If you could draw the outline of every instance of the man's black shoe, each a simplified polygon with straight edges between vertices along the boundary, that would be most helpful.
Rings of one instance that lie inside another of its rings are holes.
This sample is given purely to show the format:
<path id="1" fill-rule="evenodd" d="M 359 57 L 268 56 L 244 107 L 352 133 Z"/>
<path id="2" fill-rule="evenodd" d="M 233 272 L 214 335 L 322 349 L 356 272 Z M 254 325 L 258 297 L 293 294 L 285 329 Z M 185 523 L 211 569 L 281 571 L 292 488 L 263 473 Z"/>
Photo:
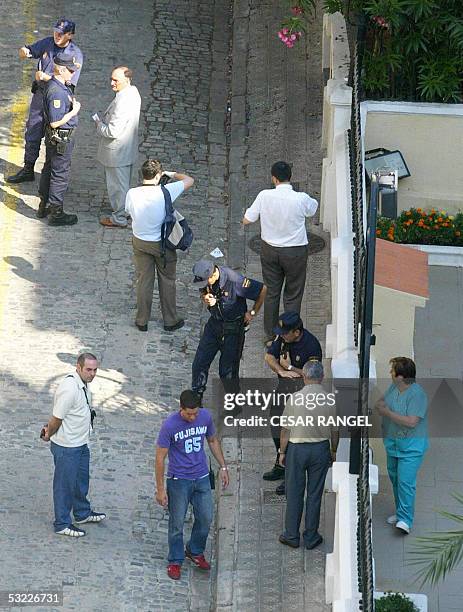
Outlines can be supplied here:
<path id="1" fill-rule="evenodd" d="M 285 495 L 285 482 L 282 482 L 281 484 L 276 487 L 275 492 L 278 495 Z"/>
<path id="2" fill-rule="evenodd" d="M 268 481 L 272 481 L 284 479 L 285 473 L 285 468 L 277 464 L 275 464 L 273 468 L 269 471 L 263 474 L 263 479 Z"/>
<path id="3" fill-rule="evenodd" d="M 47 217 L 50 211 L 50 208 L 46 206 L 47 202 L 42 199 L 40 199 L 40 203 L 38 209 L 36 213 L 37 218 L 41 219 Z"/>
<path id="4" fill-rule="evenodd" d="M 147 324 L 141 325 L 137 323 L 135 323 L 135 324 L 139 331 L 146 332 L 147 332 L 148 328 L 148 326 Z"/>
<path id="5" fill-rule="evenodd" d="M 170 332 L 176 331 L 177 330 L 183 327 L 185 322 L 184 321 L 183 319 L 180 319 L 176 324 L 169 326 L 164 325 L 164 330 Z"/>
<path id="6" fill-rule="evenodd" d="M 323 541 L 323 540 L 322 536 L 320 536 L 313 542 L 309 544 L 306 544 L 306 549 L 311 550 L 320 545 Z"/>
<path id="7" fill-rule="evenodd" d="M 62 209 L 56 212 L 51 210 L 48 219 L 48 225 L 53 226 L 63 226 L 72 225 L 76 224 L 78 220 L 77 215 L 65 213 Z"/>
<path id="8" fill-rule="evenodd" d="M 299 548 L 300 544 L 298 543 L 293 542 L 285 538 L 284 535 L 280 535 L 279 538 L 279 542 L 293 548 Z"/>
<path id="9" fill-rule="evenodd" d="M 26 162 L 23 168 L 17 172 L 17 173 L 6 178 L 6 182 L 14 184 L 25 182 L 31 182 L 35 180 L 34 169 L 34 165 Z"/>

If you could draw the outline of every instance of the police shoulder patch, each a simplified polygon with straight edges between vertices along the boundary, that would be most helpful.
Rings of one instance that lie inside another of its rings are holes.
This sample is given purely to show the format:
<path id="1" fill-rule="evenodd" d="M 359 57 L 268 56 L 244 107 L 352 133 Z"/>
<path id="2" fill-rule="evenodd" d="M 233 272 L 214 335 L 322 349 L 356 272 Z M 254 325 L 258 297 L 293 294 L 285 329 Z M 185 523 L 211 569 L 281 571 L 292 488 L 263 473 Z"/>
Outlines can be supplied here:
<path id="1" fill-rule="evenodd" d="M 244 278 L 242 285 L 243 288 L 247 288 L 251 285 L 251 281 L 247 278 Z"/>
<path id="2" fill-rule="evenodd" d="M 54 98 L 53 103 L 54 108 L 59 109 L 61 105 L 61 100 L 57 99 L 55 99 Z"/>

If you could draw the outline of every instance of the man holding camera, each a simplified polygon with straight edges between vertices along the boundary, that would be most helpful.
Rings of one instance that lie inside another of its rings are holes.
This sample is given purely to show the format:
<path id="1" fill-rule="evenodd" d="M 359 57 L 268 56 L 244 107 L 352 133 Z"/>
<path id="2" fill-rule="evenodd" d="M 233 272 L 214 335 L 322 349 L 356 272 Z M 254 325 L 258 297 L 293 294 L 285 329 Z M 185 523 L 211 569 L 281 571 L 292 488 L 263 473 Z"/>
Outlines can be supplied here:
<path id="1" fill-rule="evenodd" d="M 42 429 L 41 436 L 43 441 L 50 441 L 55 467 L 53 485 L 54 512 L 55 516 L 54 527 L 55 533 L 72 537 L 84 537 L 86 532 L 71 522 L 71 511 L 77 524 L 100 522 L 106 518 L 105 514 L 92 511 L 90 503 L 87 498 L 89 487 L 89 465 L 90 455 L 88 444 L 90 433 L 93 428 L 95 412 L 92 408 L 92 397 L 88 385 L 96 376 L 98 365 L 96 357 L 90 353 L 82 353 L 77 360 L 76 372 L 65 377 L 59 384 L 55 393 L 53 412 L 47 425 Z"/>
<path id="2" fill-rule="evenodd" d="M 206 388 L 209 368 L 216 355 L 220 350 L 219 375 L 223 383 L 230 392 L 235 391 L 239 373 L 239 365 L 244 343 L 245 326 L 251 322 L 259 311 L 264 301 L 267 289 L 263 283 L 246 277 L 227 267 L 217 266 L 210 260 L 201 260 L 193 266 L 194 284 L 200 289 L 201 299 L 206 305 L 211 315 L 206 324 L 196 352 L 192 367 L 192 389 L 202 396 Z M 247 299 L 254 300 L 254 306 L 248 311 Z"/>
<path id="3" fill-rule="evenodd" d="M 131 216 L 132 220 L 134 262 L 137 273 L 137 311 L 135 323 L 139 331 L 146 332 L 151 313 L 155 276 L 157 272 L 160 302 L 165 331 L 172 332 L 183 327 L 185 321 L 178 316 L 176 306 L 176 270 L 177 256 L 176 252 L 167 248 L 163 255 L 161 245 L 161 230 L 166 212 L 164 196 L 160 184 L 170 180 L 174 181 L 165 186 L 169 193 L 173 202 L 186 190 L 193 186 L 194 178 L 177 172 L 163 171 L 161 161 L 154 159 L 147 159 L 142 166 L 143 185 L 128 190 L 125 202 L 125 213 Z"/>
<path id="4" fill-rule="evenodd" d="M 31 90 L 33 94 L 30 106 L 28 119 L 26 125 L 24 167 L 14 175 L 7 177 L 6 181 L 15 184 L 23 182 L 34 181 L 34 165 L 39 156 L 41 143 L 44 133 L 43 93 L 47 82 L 51 80 L 54 70 L 54 59 L 57 54 L 64 54 L 79 65 L 73 72 L 69 79 L 69 85 L 73 92 L 78 81 L 83 61 L 83 56 L 81 50 L 72 40 L 75 32 L 75 23 L 63 17 L 55 24 L 52 36 L 39 40 L 32 44 L 23 46 L 19 51 L 20 59 L 33 58 L 38 60 L 37 69 Z"/>

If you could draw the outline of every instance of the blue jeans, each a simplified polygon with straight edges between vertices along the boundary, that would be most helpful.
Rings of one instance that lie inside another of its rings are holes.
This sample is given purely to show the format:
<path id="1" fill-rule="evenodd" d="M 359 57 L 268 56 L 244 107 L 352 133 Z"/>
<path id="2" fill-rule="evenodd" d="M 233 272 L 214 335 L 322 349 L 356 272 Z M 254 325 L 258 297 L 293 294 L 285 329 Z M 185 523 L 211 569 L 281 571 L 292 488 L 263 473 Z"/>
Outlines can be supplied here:
<path id="1" fill-rule="evenodd" d="M 398 521 L 403 521 L 411 528 L 414 518 L 414 514 L 417 473 L 425 454 L 416 454 L 398 457 L 387 454 L 387 467 L 389 476 L 392 484 L 396 508 L 396 514 Z"/>
<path id="2" fill-rule="evenodd" d="M 189 503 L 193 506 L 194 520 L 190 540 L 187 544 L 187 548 L 194 555 L 199 555 L 204 552 L 213 514 L 213 505 L 209 477 L 194 480 L 167 478 L 167 486 L 169 517 L 168 536 L 169 551 L 168 556 L 169 563 L 182 564 L 185 557 L 184 551 L 183 536 L 184 522 Z"/>
<path id="3" fill-rule="evenodd" d="M 53 455 L 55 469 L 53 483 L 53 493 L 55 520 L 54 525 L 55 533 L 72 525 L 71 514 L 71 509 L 76 520 L 83 520 L 91 514 L 91 507 L 87 497 L 89 486 L 89 467 L 90 453 L 87 444 L 77 447 L 64 447 L 51 442 L 51 451 Z"/>

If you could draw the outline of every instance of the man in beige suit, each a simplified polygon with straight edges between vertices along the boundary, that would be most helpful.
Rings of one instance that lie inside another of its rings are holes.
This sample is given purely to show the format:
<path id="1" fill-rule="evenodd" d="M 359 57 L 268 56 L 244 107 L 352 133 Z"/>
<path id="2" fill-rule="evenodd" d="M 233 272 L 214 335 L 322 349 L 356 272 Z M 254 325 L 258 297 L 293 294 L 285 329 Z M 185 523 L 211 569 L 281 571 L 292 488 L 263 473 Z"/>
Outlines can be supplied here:
<path id="1" fill-rule="evenodd" d="M 108 194 L 113 212 L 111 217 L 103 217 L 99 222 L 106 227 L 115 228 L 122 228 L 127 227 L 127 219 L 125 211 L 125 198 L 130 185 L 133 168 L 138 152 L 138 129 L 141 103 L 141 99 L 137 88 L 131 84 L 132 71 L 123 65 L 113 69 L 111 76 L 111 87 L 116 94 L 114 99 L 106 110 L 102 120 L 96 114 L 94 117 L 100 138 L 97 156 L 98 161 L 104 166 Z"/>

